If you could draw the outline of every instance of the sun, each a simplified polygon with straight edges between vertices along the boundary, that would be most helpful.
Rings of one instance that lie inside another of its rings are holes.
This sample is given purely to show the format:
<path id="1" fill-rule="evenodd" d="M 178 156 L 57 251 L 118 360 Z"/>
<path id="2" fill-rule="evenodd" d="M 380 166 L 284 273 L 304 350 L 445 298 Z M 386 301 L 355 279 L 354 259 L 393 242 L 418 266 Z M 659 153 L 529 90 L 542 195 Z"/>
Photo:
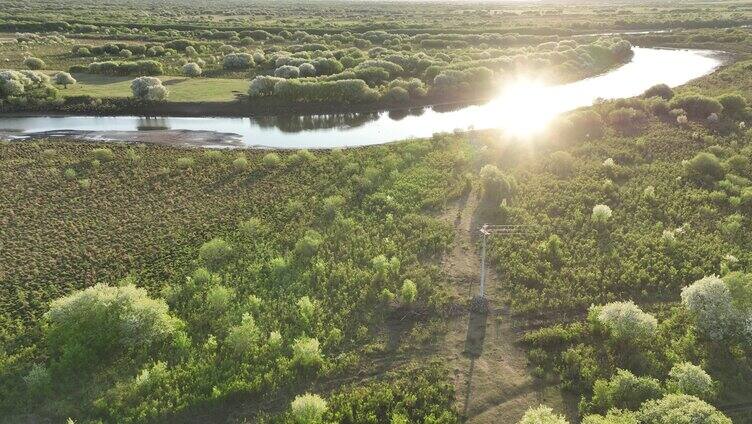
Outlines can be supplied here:
<path id="1" fill-rule="evenodd" d="M 557 100 L 552 86 L 546 85 L 543 81 L 520 77 L 505 85 L 498 98 L 494 102 L 496 106 L 491 109 L 497 120 L 499 126 L 506 134 L 518 137 L 527 137 L 535 135 L 543 131 L 550 122 L 558 115 Z"/>

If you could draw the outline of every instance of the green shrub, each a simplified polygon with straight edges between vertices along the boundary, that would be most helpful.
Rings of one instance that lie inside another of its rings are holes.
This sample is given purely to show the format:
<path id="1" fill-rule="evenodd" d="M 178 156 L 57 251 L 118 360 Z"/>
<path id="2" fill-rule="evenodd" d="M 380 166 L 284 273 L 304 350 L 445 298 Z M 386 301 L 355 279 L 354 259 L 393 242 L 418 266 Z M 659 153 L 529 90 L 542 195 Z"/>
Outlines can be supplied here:
<path id="1" fill-rule="evenodd" d="M 327 402 L 318 395 L 305 393 L 307 394 L 296 396 L 291 405 L 291 413 L 293 420 L 296 424 L 318 424 L 322 422 L 322 418 L 327 409 Z"/>
<path id="2" fill-rule="evenodd" d="M 674 96 L 674 92 L 668 85 L 664 84 L 658 84 L 649 88 L 643 93 L 643 97 L 648 98 L 659 97 L 665 100 L 671 100 Z"/>
<path id="3" fill-rule="evenodd" d="M 664 392 L 659 381 L 654 378 L 648 377 L 637 377 L 629 371 L 620 369 L 611 379 L 607 380 L 600 379 L 595 382 L 593 389 L 593 396 L 590 404 L 592 411 L 600 413 L 605 413 L 612 409 L 620 409 L 637 410 L 643 402 L 653 399 L 657 399 L 663 396 Z"/>
<path id="4" fill-rule="evenodd" d="M 747 106 L 747 103 L 745 98 L 741 94 L 735 93 L 733 94 L 727 94 L 722 96 L 718 98 L 719 103 L 723 106 L 723 113 L 733 118 L 744 117 Z"/>
<path id="5" fill-rule="evenodd" d="M 108 148 L 99 148 L 92 150 L 91 154 L 94 159 L 103 162 L 108 162 L 114 160 L 115 156 L 113 152 Z"/>
<path id="6" fill-rule="evenodd" d="M 141 361 L 159 349 L 183 327 L 181 321 L 171 316 L 168 307 L 164 301 L 150 298 L 145 290 L 131 285 L 112 287 L 100 283 L 92 287 L 78 291 L 52 302 L 48 311 L 45 315 L 45 339 L 51 359 L 55 365 L 56 372 L 80 377 L 82 371 L 103 366 L 114 361 L 125 359 L 129 362 Z"/>
<path id="7" fill-rule="evenodd" d="M 282 162 L 281 158 L 278 154 L 274 153 L 267 153 L 262 159 L 262 165 L 268 169 L 272 169 L 278 167 Z"/>
<path id="8" fill-rule="evenodd" d="M 723 178 L 725 174 L 723 167 L 719 159 L 712 153 L 701 152 L 691 159 L 687 161 L 683 162 L 683 166 L 685 175 L 688 179 L 708 185 Z"/>
<path id="9" fill-rule="evenodd" d="M 480 170 L 480 175 L 483 191 L 483 199 L 493 204 L 499 204 L 502 199 L 508 198 L 514 195 L 517 189 L 517 183 L 513 176 L 506 175 L 494 165 L 486 165 Z"/>
<path id="10" fill-rule="evenodd" d="M 723 110 L 723 106 L 718 100 L 708 97 L 696 94 L 679 95 L 671 100 L 670 105 L 672 109 L 680 109 L 684 110 L 689 118 L 700 120 L 706 119 L 710 114 L 714 113 L 718 114 Z"/>
<path id="11" fill-rule="evenodd" d="M 44 61 L 38 58 L 34 57 L 27 57 L 23 62 L 24 66 L 29 69 L 32 70 L 39 70 L 43 69 L 47 66 L 46 65 Z"/>
<path id="12" fill-rule="evenodd" d="M 292 358 L 293 362 L 305 368 L 312 367 L 319 365 L 323 362 L 323 357 L 320 351 L 319 342 L 316 338 L 310 338 L 304 337 L 295 340 L 292 347 L 293 351 L 293 356 Z"/>

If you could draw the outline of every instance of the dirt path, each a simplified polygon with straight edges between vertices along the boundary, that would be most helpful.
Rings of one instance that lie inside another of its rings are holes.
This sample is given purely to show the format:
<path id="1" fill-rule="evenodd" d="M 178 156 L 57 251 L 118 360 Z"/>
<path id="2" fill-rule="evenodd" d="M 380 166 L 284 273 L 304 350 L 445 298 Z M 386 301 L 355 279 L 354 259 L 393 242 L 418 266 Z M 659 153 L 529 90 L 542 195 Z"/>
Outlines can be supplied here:
<path id="1" fill-rule="evenodd" d="M 468 423 L 512 424 L 517 422 L 528 407 L 544 403 L 562 412 L 566 407 L 560 392 L 557 388 L 532 377 L 528 372 L 525 354 L 515 343 L 519 336 L 514 329 L 514 321 L 504 309 L 500 301 L 503 287 L 490 265 L 487 269 L 486 295 L 490 302 L 491 312 L 487 314 L 466 313 L 452 320 L 445 342 L 444 355 L 453 375 L 459 412 Z M 478 220 L 479 197 L 477 189 L 473 189 L 467 197 L 448 207 L 444 218 L 454 225 L 456 231 L 453 249 L 442 261 L 443 268 L 450 277 L 452 293 L 458 303 L 465 304 L 478 291 L 480 255 L 476 249 L 475 231 L 481 224 Z"/>

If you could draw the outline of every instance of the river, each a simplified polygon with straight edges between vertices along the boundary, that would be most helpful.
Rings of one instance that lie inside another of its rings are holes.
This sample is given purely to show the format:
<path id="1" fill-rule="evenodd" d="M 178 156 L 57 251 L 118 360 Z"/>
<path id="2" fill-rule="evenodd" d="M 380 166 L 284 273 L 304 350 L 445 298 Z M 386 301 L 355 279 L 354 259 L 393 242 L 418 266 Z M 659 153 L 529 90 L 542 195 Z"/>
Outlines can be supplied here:
<path id="1" fill-rule="evenodd" d="M 514 136 L 524 136 L 534 133 L 559 114 L 592 104 L 598 99 L 612 99 L 636 96 L 655 84 L 664 83 L 674 87 L 710 73 L 722 64 L 721 54 L 715 51 L 644 48 L 635 47 L 632 61 L 603 74 L 567 84 L 549 85 L 539 81 L 521 79 L 503 87 L 493 100 L 483 104 L 451 108 L 435 107 L 405 111 L 320 115 L 235 118 L 213 117 L 194 118 L 174 117 L 148 118 L 133 116 L 106 117 L 82 116 L 0 117 L 0 137 L 19 138 L 47 136 L 72 137 L 94 140 L 123 140 L 206 146 L 221 146 L 318 149 L 374 145 L 414 137 L 426 137 L 438 132 L 448 132 L 456 130 L 498 128 Z"/>

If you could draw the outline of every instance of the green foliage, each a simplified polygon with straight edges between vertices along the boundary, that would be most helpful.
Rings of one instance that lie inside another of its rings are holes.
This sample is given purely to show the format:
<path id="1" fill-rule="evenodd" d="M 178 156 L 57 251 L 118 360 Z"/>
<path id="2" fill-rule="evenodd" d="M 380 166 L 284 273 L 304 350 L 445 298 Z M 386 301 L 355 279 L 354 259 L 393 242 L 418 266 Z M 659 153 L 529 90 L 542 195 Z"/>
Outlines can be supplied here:
<path id="1" fill-rule="evenodd" d="M 674 97 L 671 101 L 670 104 L 671 109 L 681 109 L 685 111 L 690 119 L 705 120 L 710 114 L 714 113 L 719 114 L 723 109 L 722 104 L 717 100 L 706 96 L 695 94 L 685 94 Z"/>
<path id="2" fill-rule="evenodd" d="M 668 391 L 672 393 L 679 393 L 694 396 L 706 401 L 712 400 L 715 395 L 715 390 L 714 383 L 711 377 L 700 367 L 687 362 L 675 364 L 670 370 L 667 385 Z"/>
<path id="3" fill-rule="evenodd" d="M 517 424 L 568 424 L 568 421 L 564 417 L 553 412 L 551 408 L 544 405 L 541 405 L 537 407 L 532 407 L 527 410 L 521 419 Z"/>
<path id="4" fill-rule="evenodd" d="M 733 422 L 714 407 L 695 397 L 687 395 L 681 395 L 669 394 L 659 400 L 654 400 L 646 402 L 637 413 L 638 423 L 643 424 L 693 424 L 697 423 L 710 424 L 730 424 Z"/>
<path id="5" fill-rule="evenodd" d="M 99 284 L 51 302 L 49 311 L 45 315 L 45 340 L 48 347 L 54 374 L 73 377 L 87 371 L 121 360 L 137 364 L 165 347 L 182 327 L 181 321 L 170 315 L 168 307 L 163 301 L 149 298 L 145 290 L 129 285 L 115 287 Z"/>
<path id="6" fill-rule="evenodd" d="M 403 284 L 400 290 L 401 300 L 406 304 L 411 304 L 415 301 L 418 292 L 416 284 L 412 280 L 406 279 Z"/>
<path id="7" fill-rule="evenodd" d="M 722 179 L 725 173 L 725 172 L 719 159 L 714 154 L 703 152 L 697 154 L 691 159 L 683 163 L 686 177 L 692 180 L 708 185 L 715 181 Z"/>
<path id="8" fill-rule="evenodd" d="M 618 370 L 617 373 L 608 380 L 598 379 L 593 386 L 593 395 L 590 404 L 591 411 L 604 414 L 612 409 L 623 409 L 636 411 L 646 400 L 662 398 L 664 392 L 659 381 L 653 378 L 647 377 L 638 377 L 626 370 Z"/>
<path id="9" fill-rule="evenodd" d="M 517 190 L 517 183 L 513 176 L 506 175 L 494 165 L 485 165 L 480 172 L 480 177 L 483 189 L 483 196 L 486 201 L 492 204 L 498 204 L 503 199 L 509 198 L 515 194 Z"/>
<path id="10" fill-rule="evenodd" d="M 211 271 L 220 271 L 233 259 L 233 250 L 231 245 L 221 238 L 213 238 L 213 239 L 203 244 L 199 250 L 199 257 L 202 263 Z"/>
<path id="11" fill-rule="evenodd" d="M 25 59 L 23 63 L 28 69 L 33 70 L 39 70 L 44 69 L 46 65 L 44 61 L 38 58 L 34 57 L 29 57 Z"/>
<path id="12" fill-rule="evenodd" d="M 305 368 L 317 366 L 321 364 L 323 360 L 319 345 L 319 341 L 315 338 L 308 338 L 304 337 L 295 340 L 292 346 L 293 352 L 293 356 L 292 358 L 293 362 Z"/>
<path id="13" fill-rule="evenodd" d="M 648 98 L 659 97 L 665 100 L 671 100 L 674 96 L 674 92 L 668 85 L 664 84 L 658 84 L 649 88 L 643 93 L 643 97 Z"/>
<path id="14" fill-rule="evenodd" d="M 322 422 L 322 418 L 327 409 L 327 402 L 317 395 L 305 393 L 307 394 L 296 396 L 296 397 L 291 404 L 291 414 L 294 422 L 298 424 L 317 424 Z"/>

